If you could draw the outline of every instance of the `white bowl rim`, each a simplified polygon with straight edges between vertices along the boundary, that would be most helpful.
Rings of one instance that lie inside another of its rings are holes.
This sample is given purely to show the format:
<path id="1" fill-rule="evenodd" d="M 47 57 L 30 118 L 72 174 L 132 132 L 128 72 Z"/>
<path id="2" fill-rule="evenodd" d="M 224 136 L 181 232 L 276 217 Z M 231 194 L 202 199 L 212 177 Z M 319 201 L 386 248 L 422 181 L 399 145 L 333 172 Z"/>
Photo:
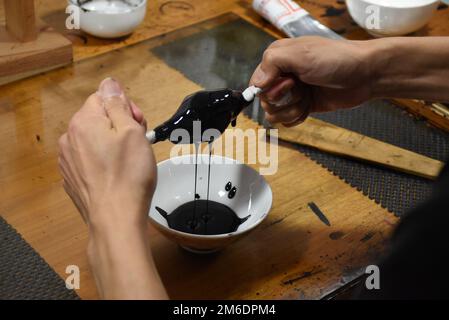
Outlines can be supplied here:
<path id="1" fill-rule="evenodd" d="M 137 5 L 137 6 L 130 8 L 130 10 L 129 11 L 117 12 L 107 12 L 99 10 L 90 10 L 82 11 L 85 13 L 83 14 L 96 13 L 108 15 L 125 14 L 132 12 L 141 8 L 141 7 L 146 5 L 147 1 L 148 0 L 141 0 L 140 4 Z M 78 0 L 67 0 L 70 4 L 74 5 L 81 9 L 83 8 L 79 5 Z"/>
<path id="2" fill-rule="evenodd" d="M 407 4 L 403 6 L 399 6 L 392 4 L 382 4 L 376 3 L 376 0 L 362 0 L 368 3 L 373 5 L 377 5 L 382 7 L 394 9 L 405 9 L 420 8 L 426 6 L 428 6 L 441 1 L 439 0 L 428 0 L 427 2 L 417 5 L 419 4 Z"/>
<path id="3" fill-rule="evenodd" d="M 259 177 L 263 179 L 264 182 L 268 188 L 270 198 L 269 201 L 269 206 L 266 212 L 262 214 L 260 218 L 256 221 L 251 226 L 244 230 L 238 230 L 233 232 L 221 234 L 211 235 L 205 235 L 193 234 L 180 231 L 173 229 L 161 224 L 150 215 L 152 204 L 150 206 L 150 211 L 148 212 L 148 216 L 152 221 L 156 223 L 163 228 L 180 235 L 198 239 L 220 239 L 232 237 L 249 232 L 259 225 L 268 215 L 272 207 L 273 197 L 271 187 L 264 177 L 253 168 L 235 159 L 223 156 L 217 155 L 212 155 L 212 157 L 222 158 L 226 161 L 231 161 L 232 164 L 243 165 L 247 168 L 257 173 Z M 174 159 L 181 159 L 194 156 L 194 154 L 189 154 L 180 156 L 169 158 L 158 163 L 157 164 L 158 167 Z M 203 156 L 203 154 L 200 155 Z"/>

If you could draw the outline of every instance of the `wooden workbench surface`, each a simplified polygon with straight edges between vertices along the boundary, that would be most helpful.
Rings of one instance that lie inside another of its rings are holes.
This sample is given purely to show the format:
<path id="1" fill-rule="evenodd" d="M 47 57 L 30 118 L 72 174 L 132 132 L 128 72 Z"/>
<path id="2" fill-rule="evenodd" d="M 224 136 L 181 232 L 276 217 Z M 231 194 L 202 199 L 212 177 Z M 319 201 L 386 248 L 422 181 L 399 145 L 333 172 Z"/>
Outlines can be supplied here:
<path id="1" fill-rule="evenodd" d="M 77 61 L 119 48 L 203 21 L 229 12 L 233 12 L 259 26 L 265 30 L 280 37 L 285 36 L 251 9 L 251 0 L 221 0 L 215 1 L 193 0 L 156 0 L 148 1 L 147 15 L 144 22 L 131 36 L 118 40 L 104 40 L 89 36 L 80 31 L 65 29 L 65 21 L 67 17 L 65 13 L 66 1 L 54 0 L 36 0 L 39 16 L 46 23 L 70 38 L 74 44 L 74 59 Z M 344 1 L 334 0 L 299 0 L 298 3 L 324 24 L 339 33 L 350 39 L 368 39 L 372 37 L 361 29 L 353 22 L 345 8 Z M 428 25 L 414 35 L 419 36 L 449 36 L 449 9 L 446 5 L 442 4 Z M 0 4 L 0 23 L 3 16 L 2 8 Z"/>
<path id="2" fill-rule="evenodd" d="M 247 1 L 224 0 L 220 1 L 191 0 L 187 1 L 150 1 L 146 22 L 130 37 L 118 42 L 100 40 L 73 32 L 69 36 L 74 40 L 75 59 L 80 62 L 68 67 L 1 87 L 0 96 L 0 214 L 19 231 L 22 235 L 63 278 L 67 265 L 74 264 L 81 267 L 81 287 L 78 293 L 82 298 L 94 299 L 97 295 L 85 254 L 87 235 L 86 229 L 74 206 L 64 192 L 57 166 L 57 140 L 66 129 L 70 118 L 104 77 L 114 75 L 127 86 L 127 90 L 148 117 L 150 128 L 170 115 L 183 97 L 201 88 L 150 53 L 148 49 L 165 41 L 162 37 L 122 50 L 98 56 L 102 53 L 218 16 L 231 11 L 271 32 L 276 32 L 251 11 Z M 320 298 L 355 278 L 363 267 L 375 261 L 384 248 L 385 241 L 397 221 L 394 216 L 302 154 L 280 145 L 278 174 L 267 177 L 274 194 L 273 208 L 267 220 L 251 234 L 216 256 L 200 257 L 185 253 L 151 228 L 152 244 L 158 268 L 172 298 Z M 41 18 L 61 31 L 64 22 L 63 1 L 40 0 Z M 331 221 L 330 227 L 322 223 L 307 207 L 308 202 L 315 202 Z M 359 32 L 345 17 L 339 17 L 334 28 L 345 28 L 349 35 Z M 156 157 L 159 162 L 168 157 L 170 144 L 162 143 L 155 146 Z M 255 128 L 256 124 L 242 118 L 239 123 L 240 128 Z M 307 0 L 303 6 L 312 11 L 324 10 Z M 428 30 L 444 33 L 445 29 L 431 24 Z M 175 91 L 171 86 L 174 81 L 179 85 Z M 325 23 L 330 17 L 321 17 Z M 157 87 L 146 84 L 157 83 Z"/>

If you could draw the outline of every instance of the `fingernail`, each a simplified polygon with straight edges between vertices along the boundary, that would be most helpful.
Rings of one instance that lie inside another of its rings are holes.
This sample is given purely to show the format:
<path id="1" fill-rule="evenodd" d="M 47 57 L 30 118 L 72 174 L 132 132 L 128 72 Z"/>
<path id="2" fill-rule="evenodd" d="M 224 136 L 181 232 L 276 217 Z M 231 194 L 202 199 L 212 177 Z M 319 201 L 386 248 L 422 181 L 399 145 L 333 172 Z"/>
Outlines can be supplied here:
<path id="1" fill-rule="evenodd" d="M 274 103 L 277 106 L 282 106 L 290 104 L 293 98 L 292 94 L 290 90 L 288 90 L 283 96 Z"/>
<path id="2" fill-rule="evenodd" d="M 256 86 L 261 84 L 266 78 L 266 74 L 265 73 L 261 68 L 257 68 L 255 72 L 254 71 L 253 79 Z"/>
<path id="3" fill-rule="evenodd" d="M 102 97 L 107 99 L 108 98 L 114 97 L 121 96 L 123 92 L 118 82 L 116 81 L 112 78 L 105 78 L 101 83 L 99 88 L 99 92 Z"/>

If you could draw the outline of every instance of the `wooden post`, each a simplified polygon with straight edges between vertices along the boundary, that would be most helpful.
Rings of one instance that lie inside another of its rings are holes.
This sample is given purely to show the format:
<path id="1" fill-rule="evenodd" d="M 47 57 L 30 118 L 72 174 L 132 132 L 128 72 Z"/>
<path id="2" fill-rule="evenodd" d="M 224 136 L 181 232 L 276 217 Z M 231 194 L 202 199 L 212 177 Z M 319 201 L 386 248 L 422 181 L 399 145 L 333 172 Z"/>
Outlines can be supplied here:
<path id="1" fill-rule="evenodd" d="M 37 18 L 35 13 L 34 0 L 4 0 L 4 7 L 6 26 L 0 26 L 0 85 L 7 83 L 62 66 L 71 63 L 73 58 L 71 41 L 55 31 Z"/>
<path id="2" fill-rule="evenodd" d="M 35 14 L 34 0 L 5 0 L 5 11 L 6 27 L 10 35 L 14 37 L 21 42 L 26 42 L 35 40 L 37 37 L 36 19 Z"/>

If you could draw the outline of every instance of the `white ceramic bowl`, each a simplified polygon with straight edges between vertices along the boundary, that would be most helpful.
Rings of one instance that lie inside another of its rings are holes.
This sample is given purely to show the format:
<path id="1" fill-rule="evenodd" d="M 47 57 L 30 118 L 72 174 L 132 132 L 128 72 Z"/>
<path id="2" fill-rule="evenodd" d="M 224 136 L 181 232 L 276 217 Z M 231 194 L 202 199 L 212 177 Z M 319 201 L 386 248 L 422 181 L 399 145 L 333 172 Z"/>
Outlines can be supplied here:
<path id="1" fill-rule="evenodd" d="M 80 26 L 83 31 L 92 35 L 102 38 L 116 38 L 128 35 L 134 31 L 137 27 L 145 18 L 147 0 L 68 0 L 69 4 L 80 7 Z"/>
<path id="2" fill-rule="evenodd" d="M 158 183 L 154 194 L 149 213 L 150 221 L 161 233 L 187 250 L 199 253 L 208 253 L 220 250 L 232 242 L 244 236 L 261 223 L 266 217 L 271 207 L 272 201 L 272 195 L 271 188 L 263 177 L 256 171 L 250 167 L 235 160 L 219 156 L 212 156 L 211 163 L 209 199 L 223 204 L 229 207 L 241 218 L 251 215 L 248 220 L 241 224 L 235 232 L 216 235 L 199 235 L 182 232 L 169 228 L 166 219 L 159 214 L 155 207 L 157 206 L 169 213 L 181 205 L 194 199 L 194 176 L 195 172 L 194 155 L 187 155 L 169 159 L 158 164 Z M 197 171 L 197 192 L 201 199 L 207 199 L 208 155 L 199 155 Z M 237 189 L 234 198 L 230 199 L 224 186 L 230 181 Z"/>
<path id="3" fill-rule="evenodd" d="M 439 0 L 346 0 L 347 7 L 351 16 L 358 25 L 374 36 L 378 37 L 391 36 L 398 36 L 405 35 L 418 30 L 428 23 L 439 4 Z M 379 21 L 378 28 L 371 22 L 374 15 L 373 5 L 377 6 L 379 14 Z"/>

